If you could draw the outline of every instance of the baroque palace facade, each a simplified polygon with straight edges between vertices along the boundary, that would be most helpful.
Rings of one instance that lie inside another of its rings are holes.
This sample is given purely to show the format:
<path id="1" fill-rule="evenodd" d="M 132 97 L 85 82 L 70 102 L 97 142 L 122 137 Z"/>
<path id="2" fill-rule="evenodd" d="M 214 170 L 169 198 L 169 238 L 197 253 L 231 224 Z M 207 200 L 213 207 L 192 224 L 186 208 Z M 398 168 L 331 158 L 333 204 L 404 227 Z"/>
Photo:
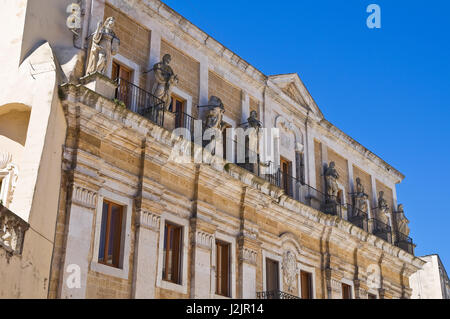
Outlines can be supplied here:
<path id="1" fill-rule="evenodd" d="M 297 74 L 265 75 L 158 0 L 16 0 L 1 2 L 5 17 L 0 54 L 2 64 L 0 102 L 0 297 L 65 298 L 350 298 L 410 298 L 409 277 L 425 263 L 415 256 L 403 207 L 397 203 L 396 186 L 405 176 L 326 120 Z M 273 138 L 267 147 L 271 151 L 270 161 L 266 159 L 259 147 L 235 137 L 238 128 L 254 128 L 259 139 L 264 128 L 276 128 Z M 178 127 L 189 133 L 209 129 L 229 135 L 213 139 L 214 151 L 208 153 L 201 139 L 172 134 Z M 175 147 L 181 151 L 192 150 L 189 160 L 199 155 L 202 160 L 176 161 L 173 157 Z M 243 144 L 245 162 L 235 161 Z"/>

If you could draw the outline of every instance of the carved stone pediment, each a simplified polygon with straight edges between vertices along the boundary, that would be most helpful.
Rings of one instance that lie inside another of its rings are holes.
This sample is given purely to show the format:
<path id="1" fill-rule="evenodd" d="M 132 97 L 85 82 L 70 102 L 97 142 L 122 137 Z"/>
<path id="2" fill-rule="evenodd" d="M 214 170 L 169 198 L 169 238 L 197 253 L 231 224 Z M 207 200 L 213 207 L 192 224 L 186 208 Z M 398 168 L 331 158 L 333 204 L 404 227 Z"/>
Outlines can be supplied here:
<path id="1" fill-rule="evenodd" d="M 297 103 L 301 105 L 306 105 L 306 103 L 302 97 L 300 92 L 298 90 L 293 83 L 289 83 L 281 90 L 293 100 Z"/>
<path id="2" fill-rule="evenodd" d="M 274 84 L 273 88 L 276 94 L 278 90 L 280 91 L 291 100 L 300 105 L 307 110 L 311 110 L 314 114 L 320 118 L 323 118 L 323 115 L 312 97 L 301 80 L 297 73 L 292 73 L 290 74 L 285 74 L 275 75 L 269 76 L 269 80 L 271 84 Z M 285 100 L 286 100 L 286 97 L 281 97 Z"/>

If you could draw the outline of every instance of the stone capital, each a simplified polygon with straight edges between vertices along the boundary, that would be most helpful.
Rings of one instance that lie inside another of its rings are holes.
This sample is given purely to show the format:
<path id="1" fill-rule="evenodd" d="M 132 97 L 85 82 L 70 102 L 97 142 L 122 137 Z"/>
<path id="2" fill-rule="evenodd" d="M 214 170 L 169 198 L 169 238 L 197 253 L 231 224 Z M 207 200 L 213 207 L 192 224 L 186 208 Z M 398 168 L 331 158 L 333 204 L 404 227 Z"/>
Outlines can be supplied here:
<path id="1" fill-rule="evenodd" d="M 208 249 L 212 249 L 213 246 L 215 241 L 215 237 L 214 235 L 204 231 L 198 230 L 197 230 L 195 234 L 195 242 L 196 246 L 201 248 Z"/>
<path id="2" fill-rule="evenodd" d="M 257 252 L 257 251 L 246 247 L 242 247 L 240 250 L 239 255 L 240 261 L 256 266 L 258 253 Z"/>
<path id="3" fill-rule="evenodd" d="M 161 219 L 159 215 L 144 210 L 140 210 L 137 215 L 136 225 L 142 227 L 155 231 L 159 232 L 160 228 L 160 219 Z"/>
<path id="4" fill-rule="evenodd" d="M 75 184 L 73 186 L 72 199 L 72 203 L 76 204 L 83 207 L 91 209 L 95 209 L 96 208 L 97 200 L 97 192 L 94 191 Z"/>

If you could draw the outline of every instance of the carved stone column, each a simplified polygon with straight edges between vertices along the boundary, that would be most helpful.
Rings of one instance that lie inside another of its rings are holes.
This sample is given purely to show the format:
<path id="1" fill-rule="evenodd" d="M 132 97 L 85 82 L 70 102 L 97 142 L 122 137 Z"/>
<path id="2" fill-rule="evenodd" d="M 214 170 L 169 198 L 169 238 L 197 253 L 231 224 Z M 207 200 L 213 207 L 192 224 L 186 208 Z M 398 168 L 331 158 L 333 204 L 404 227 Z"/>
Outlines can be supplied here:
<path id="1" fill-rule="evenodd" d="M 158 241 L 160 230 L 160 216 L 154 213 L 142 210 L 137 215 L 136 225 L 137 230 L 135 252 L 135 260 L 133 282 L 133 297 L 136 299 L 151 299 L 155 298 L 155 290 L 157 269 Z"/>
<path id="2" fill-rule="evenodd" d="M 92 239 L 93 220 L 97 202 L 97 192 L 75 184 L 72 191 L 72 204 L 70 208 L 70 218 L 68 224 L 68 231 L 65 257 L 64 261 L 62 281 L 60 285 L 61 289 L 61 298 L 70 298 L 81 299 L 86 297 L 86 288 L 87 276 L 89 268 L 89 255 Z M 73 284 L 72 279 L 76 281 L 79 272 L 81 285 L 80 288 Z"/>

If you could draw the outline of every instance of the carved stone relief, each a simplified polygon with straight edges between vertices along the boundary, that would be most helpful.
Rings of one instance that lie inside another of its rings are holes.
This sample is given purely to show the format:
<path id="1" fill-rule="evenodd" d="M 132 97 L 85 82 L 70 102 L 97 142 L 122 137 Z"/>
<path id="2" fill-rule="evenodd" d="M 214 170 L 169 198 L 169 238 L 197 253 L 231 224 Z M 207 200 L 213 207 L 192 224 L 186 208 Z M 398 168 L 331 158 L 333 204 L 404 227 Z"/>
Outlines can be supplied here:
<path id="1" fill-rule="evenodd" d="M 298 271 L 297 262 L 295 256 L 295 254 L 291 251 L 289 250 L 284 253 L 282 265 L 283 274 L 284 282 L 286 283 L 287 289 L 289 293 L 293 293 L 294 292 L 297 276 Z"/>

